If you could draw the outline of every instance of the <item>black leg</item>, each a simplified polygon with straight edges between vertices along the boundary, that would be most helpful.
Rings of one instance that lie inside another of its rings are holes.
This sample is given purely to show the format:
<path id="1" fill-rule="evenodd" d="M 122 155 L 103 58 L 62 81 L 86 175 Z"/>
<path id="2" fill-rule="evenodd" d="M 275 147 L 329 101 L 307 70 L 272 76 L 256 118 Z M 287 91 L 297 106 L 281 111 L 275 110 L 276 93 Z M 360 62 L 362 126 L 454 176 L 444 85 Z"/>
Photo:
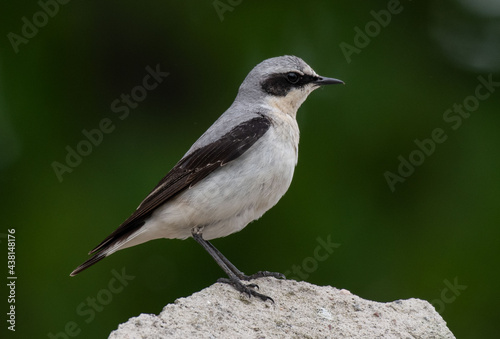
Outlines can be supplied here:
<path id="1" fill-rule="evenodd" d="M 284 274 L 278 272 L 260 271 L 256 273 L 249 276 L 238 270 L 229 260 L 208 241 L 206 241 L 208 244 L 216 254 L 232 271 L 239 279 L 246 280 L 250 280 L 263 277 L 274 277 L 278 279 L 284 279 L 286 278 Z"/>
<path id="2" fill-rule="evenodd" d="M 209 242 L 203 239 L 201 231 L 199 229 L 195 228 L 192 233 L 193 238 L 207 251 L 226 274 L 227 274 L 229 278 L 220 278 L 218 282 L 226 283 L 232 285 L 237 290 L 250 296 L 259 297 L 262 301 L 270 300 L 274 303 L 273 299 L 254 290 L 254 289 L 259 287 L 255 284 L 250 284 L 246 285 L 241 282 L 241 279 L 248 280 L 255 278 L 269 276 L 280 277 L 284 277 L 283 274 L 270 272 L 259 272 L 256 274 L 251 276 L 247 276 L 240 271 L 219 251 Z"/>

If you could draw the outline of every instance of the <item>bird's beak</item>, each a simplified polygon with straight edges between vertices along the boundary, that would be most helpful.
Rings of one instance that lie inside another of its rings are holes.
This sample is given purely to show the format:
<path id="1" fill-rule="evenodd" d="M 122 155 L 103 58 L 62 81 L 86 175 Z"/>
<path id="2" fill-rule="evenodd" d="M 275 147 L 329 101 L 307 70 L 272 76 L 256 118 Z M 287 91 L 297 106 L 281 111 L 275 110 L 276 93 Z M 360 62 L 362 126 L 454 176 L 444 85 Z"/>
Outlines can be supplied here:
<path id="1" fill-rule="evenodd" d="M 341 80 L 333 78 L 318 76 L 317 80 L 313 81 L 313 83 L 319 86 L 325 85 L 336 84 L 343 84 L 345 83 Z"/>

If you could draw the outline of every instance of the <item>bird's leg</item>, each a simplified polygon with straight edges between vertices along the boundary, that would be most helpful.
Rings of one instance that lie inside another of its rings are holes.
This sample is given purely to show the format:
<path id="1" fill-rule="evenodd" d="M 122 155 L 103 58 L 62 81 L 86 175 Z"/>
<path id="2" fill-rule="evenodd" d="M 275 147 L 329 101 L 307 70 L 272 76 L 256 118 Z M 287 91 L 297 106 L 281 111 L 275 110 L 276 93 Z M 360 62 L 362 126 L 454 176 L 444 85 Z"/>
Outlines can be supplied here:
<path id="1" fill-rule="evenodd" d="M 259 287 L 255 284 L 251 284 L 245 285 L 234 271 L 235 269 L 238 273 L 242 275 L 244 274 L 240 271 L 225 258 L 212 244 L 207 241 L 203 239 L 201 231 L 202 231 L 202 228 L 194 228 L 192 232 L 193 237 L 212 257 L 221 268 L 228 276 L 230 278 L 222 278 L 218 279 L 218 282 L 226 283 L 232 285 L 236 290 L 249 296 L 253 296 L 258 297 L 263 301 L 270 300 L 274 303 L 273 299 L 254 290 L 254 288 Z M 224 259 L 220 258 L 221 255 Z"/>
<path id="2" fill-rule="evenodd" d="M 214 245 L 207 241 L 208 244 L 217 255 L 233 272 L 239 279 L 244 280 L 250 280 L 263 277 L 274 277 L 278 279 L 284 279 L 286 278 L 284 274 L 278 272 L 260 271 L 254 274 L 250 275 L 246 275 L 235 267 L 221 252 L 217 250 Z"/>

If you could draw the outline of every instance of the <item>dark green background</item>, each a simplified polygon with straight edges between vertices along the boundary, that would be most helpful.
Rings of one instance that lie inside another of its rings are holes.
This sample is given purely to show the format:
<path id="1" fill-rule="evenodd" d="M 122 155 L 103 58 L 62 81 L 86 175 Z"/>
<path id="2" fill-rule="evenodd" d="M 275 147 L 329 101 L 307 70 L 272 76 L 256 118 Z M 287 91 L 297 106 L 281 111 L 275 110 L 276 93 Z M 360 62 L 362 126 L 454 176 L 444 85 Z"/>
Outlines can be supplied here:
<path id="1" fill-rule="evenodd" d="M 443 119 L 444 112 L 475 93 L 479 75 L 500 81 L 500 8 L 494 1 L 401 1 L 402 10 L 348 62 L 339 45 L 343 42 L 354 46 L 355 30 L 374 20 L 371 12 L 386 9 L 389 1 L 273 2 L 243 1 L 219 17 L 211 1 L 73 1 L 59 7 L 59 12 L 15 53 L 7 33 L 21 34 L 23 16 L 31 19 L 42 8 L 35 2 L 3 2 L 0 6 L 0 174 L 2 225 L 0 231 L 2 271 L 6 277 L 6 229 L 15 228 L 17 248 L 17 324 L 14 336 L 4 328 L 8 305 L 4 279 L 0 301 L 3 331 L 16 338 L 48 338 L 48 334 L 62 332 L 74 320 L 82 338 L 104 338 L 122 322 L 141 313 L 159 313 L 164 305 L 213 284 L 223 273 L 194 240 L 157 240 L 116 254 L 72 279 L 68 274 L 86 258 L 85 254 L 127 218 L 145 196 L 207 127 L 230 105 L 242 80 L 254 65 L 267 58 L 287 54 L 300 56 L 322 75 L 340 78 L 347 84 L 316 90 L 298 112 L 301 137 L 299 162 L 291 189 L 277 206 L 243 231 L 213 243 L 245 273 L 264 269 L 285 272 L 314 254 L 318 237 L 341 245 L 304 280 L 315 284 L 347 289 L 364 298 L 383 302 L 416 297 L 439 304 L 443 292 L 449 302 L 440 308 L 443 317 L 458 338 L 488 338 L 498 333 L 499 187 L 500 87 L 454 131 Z M 97 128 L 103 118 L 112 119 L 115 129 L 59 183 L 51 165 L 54 161 L 65 162 L 66 146 L 75 147 L 84 137 L 81 130 Z M 387 170 L 397 174 L 399 159 L 418 149 L 413 140 L 430 138 L 433 129 L 442 128 L 448 137 L 403 183 L 398 183 L 392 193 L 383 175 Z M 113 101 L 142 83 L 146 66 L 157 66 L 171 74 L 122 121 L 109 107 Z M 114 269 L 135 277 L 88 323 L 89 316 L 77 314 L 78 305 L 106 290 Z M 467 287 L 457 295 L 445 288 L 454 282 Z"/>

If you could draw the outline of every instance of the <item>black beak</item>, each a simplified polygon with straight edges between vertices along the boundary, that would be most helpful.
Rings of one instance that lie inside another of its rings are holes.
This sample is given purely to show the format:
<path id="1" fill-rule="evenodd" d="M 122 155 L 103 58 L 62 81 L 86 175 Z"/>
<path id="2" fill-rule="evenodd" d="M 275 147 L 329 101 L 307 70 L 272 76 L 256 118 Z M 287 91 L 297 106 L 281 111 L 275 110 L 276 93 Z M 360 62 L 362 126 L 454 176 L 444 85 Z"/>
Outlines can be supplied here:
<path id="1" fill-rule="evenodd" d="M 313 83 L 319 86 L 325 85 L 336 84 L 345 84 L 344 82 L 338 79 L 319 76 L 318 77 L 317 79 L 313 81 Z"/>

